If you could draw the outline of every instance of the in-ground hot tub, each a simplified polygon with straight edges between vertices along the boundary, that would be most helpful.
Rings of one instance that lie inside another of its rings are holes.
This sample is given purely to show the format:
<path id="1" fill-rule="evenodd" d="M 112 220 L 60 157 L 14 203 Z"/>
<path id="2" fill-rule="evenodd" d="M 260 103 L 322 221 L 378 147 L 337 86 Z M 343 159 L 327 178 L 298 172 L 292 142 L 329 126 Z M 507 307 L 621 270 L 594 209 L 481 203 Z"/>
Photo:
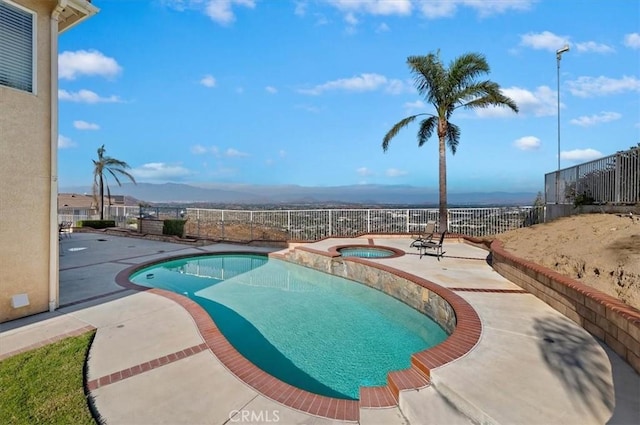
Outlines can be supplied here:
<path id="1" fill-rule="evenodd" d="M 373 247 L 354 246 L 352 247 L 344 247 L 337 250 L 342 257 L 374 258 L 385 258 L 394 256 L 398 255 L 393 251 L 385 248 Z"/>
<path id="2" fill-rule="evenodd" d="M 335 257 L 375 259 L 382 258 L 389 258 L 398 257 L 404 255 L 404 251 L 394 248 L 386 246 L 369 245 L 361 244 L 355 244 L 351 245 L 341 245 L 329 248 L 330 254 Z"/>

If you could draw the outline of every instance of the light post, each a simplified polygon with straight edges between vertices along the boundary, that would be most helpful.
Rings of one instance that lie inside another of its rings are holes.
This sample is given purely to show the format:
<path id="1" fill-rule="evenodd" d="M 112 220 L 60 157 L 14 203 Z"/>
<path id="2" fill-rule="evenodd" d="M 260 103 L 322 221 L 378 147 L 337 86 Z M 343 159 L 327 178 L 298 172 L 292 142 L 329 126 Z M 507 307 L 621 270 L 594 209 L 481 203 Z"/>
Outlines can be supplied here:
<path id="1" fill-rule="evenodd" d="M 559 191 L 560 169 L 560 156 L 561 152 L 560 135 L 560 63 L 562 54 L 569 51 L 569 47 L 566 43 L 565 46 L 560 49 L 556 50 L 557 68 L 557 169 L 555 187 L 556 185 L 556 204 L 560 203 L 559 202 L 560 196 Z"/>
<path id="2" fill-rule="evenodd" d="M 566 45 L 560 49 L 556 51 L 557 65 L 557 120 L 558 120 L 557 124 L 557 128 L 558 134 L 557 133 L 558 145 L 558 170 L 560 170 L 560 63 L 562 54 L 569 51 L 569 47 L 570 46 Z"/>

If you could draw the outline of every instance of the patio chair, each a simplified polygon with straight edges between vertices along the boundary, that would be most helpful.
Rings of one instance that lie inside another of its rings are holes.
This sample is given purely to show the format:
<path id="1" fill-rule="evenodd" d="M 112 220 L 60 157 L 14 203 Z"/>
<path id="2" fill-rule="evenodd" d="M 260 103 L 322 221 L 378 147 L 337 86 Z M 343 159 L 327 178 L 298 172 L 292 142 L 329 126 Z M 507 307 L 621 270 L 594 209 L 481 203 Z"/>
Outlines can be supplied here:
<path id="1" fill-rule="evenodd" d="M 434 237 L 436 221 L 427 221 L 424 229 L 418 234 L 411 235 L 413 240 L 409 247 L 419 248 L 419 246 L 422 242 L 431 241 Z"/>
<path id="2" fill-rule="evenodd" d="M 64 238 L 62 237 L 71 238 L 71 231 L 72 223 L 70 222 L 63 222 L 59 223 L 59 239 L 60 239 Z"/>
<path id="3" fill-rule="evenodd" d="M 442 249 L 443 247 L 443 242 L 445 237 L 446 231 L 443 231 L 440 235 L 439 241 L 438 242 L 431 240 L 420 241 L 416 241 L 411 245 L 417 248 L 419 252 L 420 258 L 425 254 L 427 249 L 431 249 L 435 250 L 436 256 L 438 260 L 442 257 L 444 253 Z"/>

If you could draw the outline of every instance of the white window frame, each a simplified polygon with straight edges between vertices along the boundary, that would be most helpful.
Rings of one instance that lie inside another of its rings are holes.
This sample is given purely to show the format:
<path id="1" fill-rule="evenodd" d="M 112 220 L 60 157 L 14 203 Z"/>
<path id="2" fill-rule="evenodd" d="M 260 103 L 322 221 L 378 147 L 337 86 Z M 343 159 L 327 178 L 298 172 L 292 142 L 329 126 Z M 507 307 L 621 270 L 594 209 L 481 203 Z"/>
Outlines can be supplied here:
<path id="1" fill-rule="evenodd" d="M 37 94 L 37 59 L 38 55 L 37 48 L 37 13 L 34 11 L 26 8 L 9 0 L 0 0 L 0 3 L 4 3 L 31 15 L 31 25 L 32 23 L 31 34 L 32 37 L 31 42 L 31 90 L 16 87 L 0 83 L 0 87 L 4 87 L 10 89 L 19 91 L 25 93 Z"/>

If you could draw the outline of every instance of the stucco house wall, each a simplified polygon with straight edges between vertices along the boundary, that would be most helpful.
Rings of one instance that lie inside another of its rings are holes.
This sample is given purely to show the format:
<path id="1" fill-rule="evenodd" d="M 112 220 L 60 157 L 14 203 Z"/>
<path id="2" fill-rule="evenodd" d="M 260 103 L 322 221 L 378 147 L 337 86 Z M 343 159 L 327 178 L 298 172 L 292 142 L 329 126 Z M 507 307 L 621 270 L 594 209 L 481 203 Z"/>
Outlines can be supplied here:
<path id="1" fill-rule="evenodd" d="M 53 81 L 56 92 L 52 93 L 52 78 L 57 79 L 57 71 L 52 76 L 52 55 L 57 70 L 57 29 L 52 33 L 52 13 L 59 5 L 57 0 L 12 0 L 6 4 L 21 6 L 36 13 L 35 70 L 35 89 L 32 93 L 0 85 L 0 267 L 0 322 L 41 312 L 57 307 L 58 293 L 58 268 L 57 219 L 52 219 L 52 206 L 57 198 L 57 163 L 57 146 L 52 146 L 52 134 L 57 139 L 57 81 Z M 11 306 L 12 295 L 28 294 L 29 305 L 16 308 Z M 89 3 L 84 0 L 73 0 L 69 3 Z"/>

